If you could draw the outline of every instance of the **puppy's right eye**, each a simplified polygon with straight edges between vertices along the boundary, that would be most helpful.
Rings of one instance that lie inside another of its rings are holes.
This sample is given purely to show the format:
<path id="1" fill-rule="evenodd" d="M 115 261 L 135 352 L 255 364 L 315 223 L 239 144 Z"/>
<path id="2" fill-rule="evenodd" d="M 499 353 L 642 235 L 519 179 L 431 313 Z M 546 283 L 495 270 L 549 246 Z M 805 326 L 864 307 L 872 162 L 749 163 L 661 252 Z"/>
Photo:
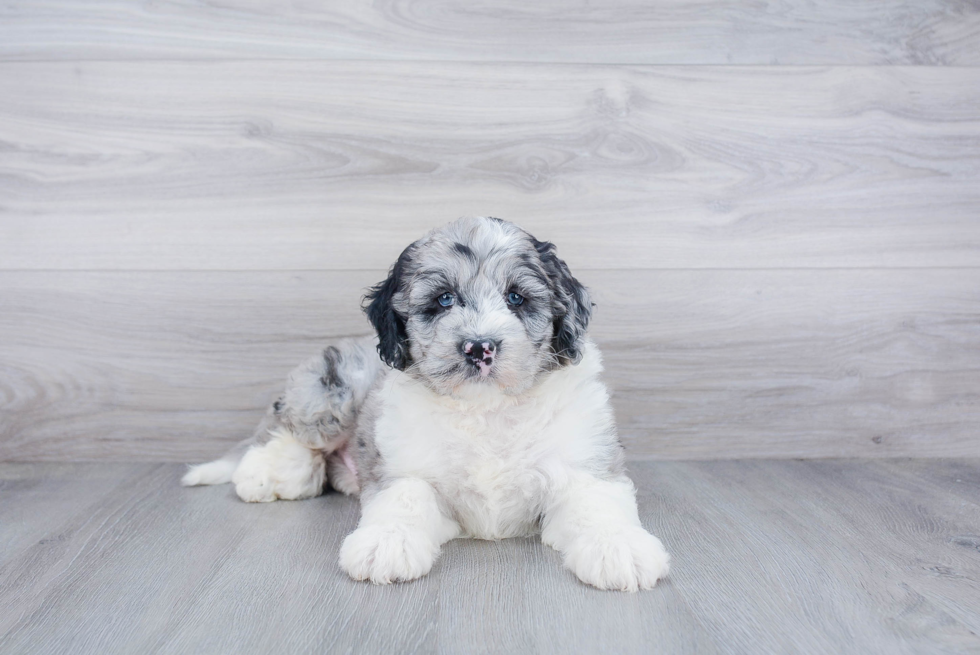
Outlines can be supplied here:
<path id="1" fill-rule="evenodd" d="M 447 292 L 437 297 L 437 302 L 443 307 L 449 307 L 455 304 L 456 297 L 451 293 Z"/>

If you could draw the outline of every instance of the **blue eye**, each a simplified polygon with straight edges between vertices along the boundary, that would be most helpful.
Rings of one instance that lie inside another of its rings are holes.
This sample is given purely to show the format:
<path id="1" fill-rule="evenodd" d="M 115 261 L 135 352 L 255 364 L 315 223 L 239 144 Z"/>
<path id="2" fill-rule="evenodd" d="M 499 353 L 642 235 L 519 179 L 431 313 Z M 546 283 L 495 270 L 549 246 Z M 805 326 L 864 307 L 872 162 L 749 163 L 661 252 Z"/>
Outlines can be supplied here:
<path id="1" fill-rule="evenodd" d="M 512 305 L 517 306 L 521 305 L 524 302 L 525 298 L 521 295 L 515 292 L 510 292 L 507 297 L 508 302 Z"/>
<path id="2" fill-rule="evenodd" d="M 443 307 L 449 307 L 455 304 L 456 297 L 451 293 L 448 292 L 443 294 L 437 298 L 437 302 Z"/>

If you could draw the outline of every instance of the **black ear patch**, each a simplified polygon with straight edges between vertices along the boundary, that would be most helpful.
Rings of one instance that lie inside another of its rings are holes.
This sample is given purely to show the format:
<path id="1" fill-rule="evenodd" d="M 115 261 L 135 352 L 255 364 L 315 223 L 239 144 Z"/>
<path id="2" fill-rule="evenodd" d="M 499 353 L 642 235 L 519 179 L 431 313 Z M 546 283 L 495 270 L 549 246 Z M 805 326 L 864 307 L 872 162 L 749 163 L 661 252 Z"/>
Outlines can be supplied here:
<path id="1" fill-rule="evenodd" d="M 388 365 L 399 370 L 404 370 L 409 363 L 408 340 L 404 318 L 394 308 L 392 304 L 394 295 L 402 288 L 408 263 L 411 259 L 413 244 L 402 252 L 386 279 L 370 289 L 363 299 L 362 308 L 376 331 L 379 338 L 378 351 L 381 358 Z"/>
<path id="2" fill-rule="evenodd" d="M 561 364 L 576 364 L 582 359 L 581 340 L 585 335 L 591 318 L 593 305 L 588 290 L 572 276 L 568 267 L 556 254 L 554 244 L 537 240 L 531 237 L 532 243 L 553 286 L 554 300 L 554 334 L 551 346 Z"/>

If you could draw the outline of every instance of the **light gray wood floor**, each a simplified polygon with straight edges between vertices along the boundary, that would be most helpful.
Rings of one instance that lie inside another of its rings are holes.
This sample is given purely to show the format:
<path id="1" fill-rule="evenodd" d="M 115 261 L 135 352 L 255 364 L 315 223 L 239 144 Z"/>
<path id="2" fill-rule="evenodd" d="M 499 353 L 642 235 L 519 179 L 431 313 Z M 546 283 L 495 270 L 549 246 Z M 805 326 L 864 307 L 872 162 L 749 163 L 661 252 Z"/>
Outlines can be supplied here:
<path id="1" fill-rule="evenodd" d="M 181 467 L 164 464 L 0 464 L 0 653 L 498 652 L 881 653 L 980 652 L 980 460 L 831 460 L 632 463 L 643 522 L 663 539 L 675 558 L 671 576 L 652 591 L 632 595 L 587 589 L 561 568 L 558 556 L 535 540 L 450 542 L 430 576 L 421 581 L 382 588 L 348 580 L 335 565 L 339 544 L 356 523 L 356 501 L 334 494 L 308 501 L 246 506 L 226 487 L 187 489 L 176 486 Z"/>

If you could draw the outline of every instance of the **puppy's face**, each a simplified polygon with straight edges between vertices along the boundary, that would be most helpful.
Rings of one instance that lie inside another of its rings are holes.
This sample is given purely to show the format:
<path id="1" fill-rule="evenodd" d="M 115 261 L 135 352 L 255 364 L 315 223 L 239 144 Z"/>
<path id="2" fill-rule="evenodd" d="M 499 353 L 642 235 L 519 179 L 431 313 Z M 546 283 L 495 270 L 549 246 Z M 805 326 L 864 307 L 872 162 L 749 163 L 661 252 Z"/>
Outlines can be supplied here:
<path id="1" fill-rule="evenodd" d="M 365 309 L 379 336 L 379 353 L 386 363 L 415 377 L 440 394 L 453 394 L 465 385 L 495 385 L 506 393 L 519 393 L 531 387 L 541 372 L 579 361 L 579 348 L 592 312 L 587 290 L 572 277 L 566 265 L 555 256 L 553 244 L 538 241 L 511 223 L 489 218 L 465 218 L 432 232 L 404 250 L 386 280 L 369 291 Z"/>

